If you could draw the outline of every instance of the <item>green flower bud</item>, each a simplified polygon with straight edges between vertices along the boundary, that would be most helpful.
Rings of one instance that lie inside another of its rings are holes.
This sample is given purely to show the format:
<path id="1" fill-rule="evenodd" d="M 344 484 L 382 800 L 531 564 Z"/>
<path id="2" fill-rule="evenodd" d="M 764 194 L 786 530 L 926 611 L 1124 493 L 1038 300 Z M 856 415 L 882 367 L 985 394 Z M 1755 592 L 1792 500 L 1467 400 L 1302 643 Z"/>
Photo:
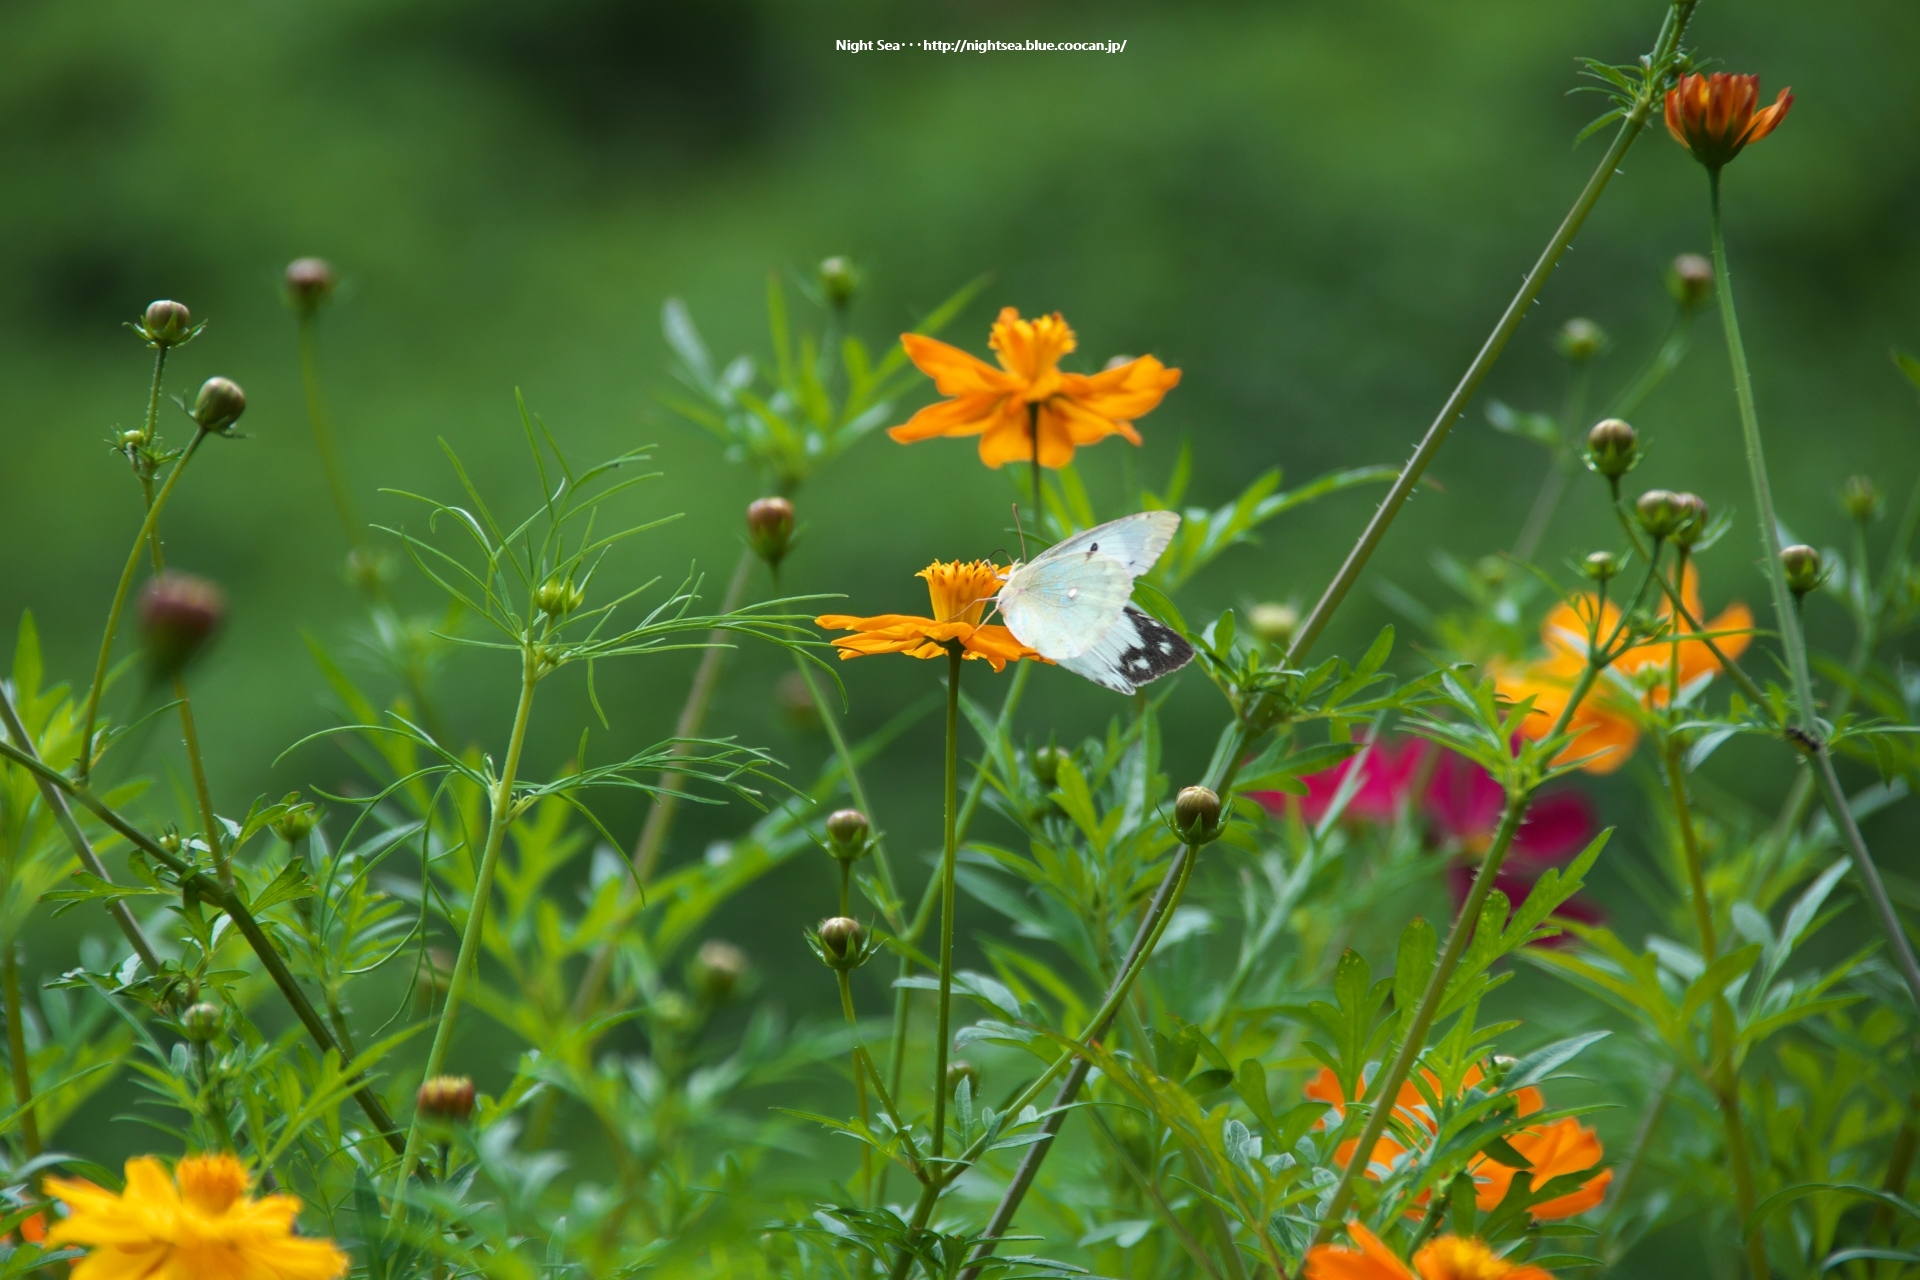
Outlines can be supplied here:
<path id="1" fill-rule="evenodd" d="M 214 377 L 206 380 L 200 388 L 190 415 L 203 431 L 225 433 L 242 416 L 246 407 L 246 398 L 241 386 L 223 377 Z"/>
<path id="2" fill-rule="evenodd" d="M 1070 758 L 1070 753 L 1062 748 L 1050 744 L 1034 749 L 1030 755 L 1030 764 L 1037 780 L 1043 787 L 1050 789 L 1056 785 L 1061 764 Z"/>
<path id="3" fill-rule="evenodd" d="M 149 581 L 141 593 L 140 624 L 150 670 L 155 679 L 168 678 L 180 672 L 199 655 L 223 622 L 226 605 L 224 594 L 214 583 L 182 573 L 168 571 Z"/>
<path id="4" fill-rule="evenodd" d="M 471 1077 L 442 1075 L 429 1078 L 420 1086 L 416 1094 L 416 1105 L 420 1115 L 443 1122 L 464 1123 L 472 1116 L 477 1093 Z"/>
<path id="5" fill-rule="evenodd" d="M 1583 574 L 1590 579 L 1597 582 L 1605 582 L 1616 576 L 1620 569 L 1619 560 L 1610 552 L 1602 550 L 1590 553 L 1584 560 L 1581 567 Z"/>
<path id="6" fill-rule="evenodd" d="M 1648 535 L 1657 540 L 1664 540 L 1674 533 L 1686 516 L 1678 494 L 1664 489 L 1656 489 L 1645 492 L 1636 502 L 1636 512 L 1639 524 Z"/>
<path id="7" fill-rule="evenodd" d="M 856 968 L 869 957 L 866 928 L 856 920 L 846 917 L 832 917 L 822 921 L 814 934 L 820 956 L 830 967 L 842 971 Z"/>
<path id="8" fill-rule="evenodd" d="M 981 1076 L 979 1068 L 968 1060 L 956 1059 L 950 1062 L 947 1069 L 946 1078 L 947 1087 L 950 1094 L 955 1093 L 961 1080 L 969 1081 L 970 1093 L 977 1099 Z"/>
<path id="9" fill-rule="evenodd" d="M 1575 318 L 1567 321 L 1555 337 L 1555 344 L 1561 355 L 1573 363 L 1582 364 L 1602 353 L 1608 345 L 1608 337 L 1598 324 L 1588 319 Z"/>
<path id="10" fill-rule="evenodd" d="M 304 257 L 289 263 L 284 274 L 285 291 L 289 305 L 302 314 L 310 314 L 330 298 L 336 284 L 335 272 L 328 262 L 316 257 Z"/>
<path id="11" fill-rule="evenodd" d="M 1261 603 L 1253 606 L 1249 612 L 1249 626 L 1259 640 L 1277 649 L 1289 646 L 1299 628 L 1300 618 L 1298 611 L 1289 605 L 1274 603 Z"/>
<path id="12" fill-rule="evenodd" d="M 1714 274 L 1711 262 L 1702 255 L 1689 253 L 1676 256 L 1667 272 L 1667 289 L 1679 306 L 1686 310 L 1694 310 L 1704 305 L 1711 299 L 1714 287 Z"/>
<path id="13" fill-rule="evenodd" d="M 221 1029 L 224 1019 L 223 1011 L 219 1006 L 208 1002 L 198 1002 L 183 1010 L 180 1016 L 180 1026 L 185 1038 L 194 1043 L 206 1043 L 215 1038 Z"/>
<path id="14" fill-rule="evenodd" d="M 291 805 L 282 817 L 272 825 L 272 829 L 279 838 L 289 845 L 294 845 L 311 834 L 318 822 L 318 810 L 311 802 Z"/>
<path id="15" fill-rule="evenodd" d="M 534 593 L 534 604 L 539 611 L 551 618 L 558 619 L 578 609 L 584 601 L 584 591 L 569 579 L 564 581 L 554 577 L 543 583 Z"/>
<path id="16" fill-rule="evenodd" d="M 756 500 L 748 506 L 747 517 L 749 542 L 756 553 L 770 566 L 777 566 L 788 552 L 794 528 L 794 507 L 786 498 L 776 496 Z"/>
<path id="17" fill-rule="evenodd" d="M 850 260 L 843 256 L 835 255 L 825 259 L 819 264 L 818 275 L 820 286 L 830 305 L 837 310 L 846 308 L 850 303 L 858 287 L 859 282 L 858 273 Z"/>
<path id="18" fill-rule="evenodd" d="M 1881 503 L 1877 488 L 1868 476 L 1857 475 L 1847 479 L 1842 486 L 1841 501 L 1843 508 L 1850 517 L 1863 524 L 1869 523 L 1879 516 Z"/>
<path id="19" fill-rule="evenodd" d="M 1638 463 L 1638 436 L 1633 427 L 1622 419 L 1613 418 L 1602 421 L 1590 429 L 1587 438 L 1588 451 L 1587 464 L 1590 469 L 1611 480 L 1620 478 Z"/>
<path id="20" fill-rule="evenodd" d="M 1214 790 L 1203 786 L 1188 786 L 1178 793 L 1174 808 L 1174 827 L 1184 841 L 1189 844 L 1204 844 L 1216 839 L 1223 831 L 1221 798 Z"/>
<path id="21" fill-rule="evenodd" d="M 751 970 L 750 958 L 739 948 L 721 939 L 710 939 L 702 943 L 688 967 L 688 985 L 702 1003 L 712 1006 L 724 1004 L 734 996 Z"/>
<path id="22" fill-rule="evenodd" d="M 825 824 L 828 851 L 836 860 L 850 863 L 858 860 L 871 851 L 870 824 L 866 815 L 855 809 L 847 808 L 831 813 Z"/>
<path id="23" fill-rule="evenodd" d="M 153 347 L 165 348 L 184 344 L 194 336 L 195 330 L 190 311 L 186 305 L 173 300 L 156 300 L 147 307 L 140 321 L 132 327 Z"/>
<path id="24" fill-rule="evenodd" d="M 1821 554 L 1813 547 L 1801 543 L 1784 548 L 1780 553 L 1780 559 L 1786 575 L 1788 586 L 1797 597 L 1802 597 L 1819 586 L 1825 577 Z"/>
<path id="25" fill-rule="evenodd" d="M 1680 548 L 1691 548 L 1706 532 L 1709 521 L 1709 509 L 1704 499 L 1690 492 L 1682 492 L 1676 496 L 1681 516 L 1670 538 Z"/>

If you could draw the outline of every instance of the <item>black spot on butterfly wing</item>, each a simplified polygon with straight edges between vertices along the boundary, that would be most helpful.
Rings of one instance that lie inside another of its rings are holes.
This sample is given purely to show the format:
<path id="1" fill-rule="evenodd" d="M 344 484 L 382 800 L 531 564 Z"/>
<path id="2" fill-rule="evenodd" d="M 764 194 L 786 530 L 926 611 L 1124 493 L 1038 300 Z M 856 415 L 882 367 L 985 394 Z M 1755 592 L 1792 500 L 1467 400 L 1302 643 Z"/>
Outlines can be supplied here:
<path id="1" fill-rule="evenodd" d="M 1136 685 L 1148 683 L 1180 669 L 1194 658 L 1194 650 L 1179 634 L 1130 603 L 1124 610 L 1124 616 L 1136 632 L 1136 641 L 1121 652 L 1118 665 L 1125 677 Z"/>

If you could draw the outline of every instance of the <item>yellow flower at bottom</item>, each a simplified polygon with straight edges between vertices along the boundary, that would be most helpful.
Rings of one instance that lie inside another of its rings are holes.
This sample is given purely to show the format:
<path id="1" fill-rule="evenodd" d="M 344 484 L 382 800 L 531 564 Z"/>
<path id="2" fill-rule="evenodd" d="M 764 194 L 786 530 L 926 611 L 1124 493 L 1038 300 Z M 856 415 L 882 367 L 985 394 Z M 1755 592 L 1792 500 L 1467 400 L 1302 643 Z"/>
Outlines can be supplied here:
<path id="1" fill-rule="evenodd" d="M 928 585 L 933 617 L 893 614 L 859 617 L 847 615 L 820 615 L 814 623 L 821 628 L 856 632 L 833 641 L 843 660 L 865 655 L 896 652 L 919 658 L 945 657 L 949 644 L 960 644 L 965 657 L 988 660 L 998 673 L 1008 662 L 1023 659 L 1048 661 L 1016 639 L 1007 627 L 982 623 L 988 602 L 997 595 L 1002 581 L 1001 571 L 989 561 L 935 562 L 918 574 Z"/>
<path id="2" fill-rule="evenodd" d="M 82 1245 L 92 1250 L 72 1270 L 72 1280 L 336 1280 L 347 1272 L 349 1258 L 329 1240 L 302 1238 L 293 1233 L 300 1202 L 291 1196 L 246 1197 L 249 1180 L 243 1165 L 230 1154 L 190 1157 L 180 1161 L 171 1179 L 158 1159 L 143 1156 L 126 1161 L 126 1191 L 116 1194 L 85 1180 L 47 1178 L 47 1193 L 65 1203 L 69 1214 L 47 1232 L 48 1245 Z"/>
<path id="3" fill-rule="evenodd" d="M 1349 1221 L 1346 1230 L 1359 1249 L 1320 1244 L 1309 1251 L 1305 1266 L 1306 1280 L 1552 1280 L 1548 1272 L 1537 1267 L 1514 1264 L 1497 1255 L 1481 1240 L 1448 1235 L 1433 1239 L 1415 1254 L 1411 1268 L 1361 1223 Z"/>

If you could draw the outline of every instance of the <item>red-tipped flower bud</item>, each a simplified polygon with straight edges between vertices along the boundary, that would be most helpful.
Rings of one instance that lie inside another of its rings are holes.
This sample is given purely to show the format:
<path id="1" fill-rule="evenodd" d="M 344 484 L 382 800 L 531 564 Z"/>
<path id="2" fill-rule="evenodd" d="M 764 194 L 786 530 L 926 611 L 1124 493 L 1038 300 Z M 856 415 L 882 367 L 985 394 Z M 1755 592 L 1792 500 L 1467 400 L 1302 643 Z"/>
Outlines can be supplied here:
<path id="1" fill-rule="evenodd" d="M 1636 512 L 1639 524 L 1647 534 L 1657 540 L 1663 540 L 1673 535 L 1685 516 L 1678 493 L 1662 489 L 1656 489 L 1645 492 L 1636 502 Z"/>
<path id="2" fill-rule="evenodd" d="M 871 849 L 869 818 L 858 810 L 846 807 L 831 814 L 825 824 L 828 852 L 838 861 L 853 862 L 865 856 Z"/>
<path id="3" fill-rule="evenodd" d="M 1688 492 L 1683 492 L 1676 495 L 1680 516 L 1671 536 L 1672 541 L 1681 548 L 1690 548 L 1697 543 L 1706 532 L 1709 521 L 1709 509 L 1705 500 L 1698 495 Z"/>
<path id="4" fill-rule="evenodd" d="M 1879 516 L 1881 501 L 1877 488 L 1868 476 L 1857 475 L 1847 479 L 1842 486 L 1841 501 L 1843 508 L 1850 517 L 1863 524 L 1869 523 Z"/>
<path id="5" fill-rule="evenodd" d="M 416 1106 L 422 1115 L 436 1120 L 462 1123 L 469 1119 L 474 1109 L 476 1094 L 474 1083 L 470 1077 L 441 1075 L 429 1078 L 419 1088 L 416 1095 Z"/>
<path id="6" fill-rule="evenodd" d="M 1222 804 L 1217 792 L 1203 786 L 1188 786 L 1178 793 L 1174 808 L 1174 825 L 1183 840 L 1190 844 L 1203 844 L 1217 838 L 1222 829 Z"/>
<path id="7" fill-rule="evenodd" d="M 688 984 L 697 998 L 709 1006 L 724 1004 L 734 996 L 751 969 L 750 959 L 739 947 L 720 939 L 710 939 L 702 943 L 688 967 Z"/>
<path id="8" fill-rule="evenodd" d="M 317 257 L 302 257 L 290 263 L 284 273 L 286 296 L 290 305 L 300 313 L 310 314 L 326 301 L 334 290 L 336 279 L 334 271 L 329 263 Z"/>
<path id="9" fill-rule="evenodd" d="M 785 497 L 776 497 L 758 499 L 749 505 L 747 515 L 749 542 L 756 553 L 770 566 L 777 566 L 788 551 L 794 528 L 794 507 Z"/>
<path id="10" fill-rule="evenodd" d="M 830 966 L 840 971 L 858 967 L 867 957 L 866 951 L 867 931 L 858 921 L 847 917 L 832 917 L 822 921 L 816 931 L 821 957 Z"/>
<path id="11" fill-rule="evenodd" d="M 223 377 L 213 377 L 204 382 L 198 393 L 190 415 L 204 432 L 225 432 L 242 416 L 246 407 L 246 398 L 241 386 Z"/>
<path id="12" fill-rule="evenodd" d="M 1668 290 L 1679 306 L 1687 310 L 1698 309 L 1711 299 L 1714 286 L 1714 274 L 1711 262 L 1703 255 L 1689 253 L 1679 255 L 1673 260 L 1667 275 Z"/>
<path id="13" fill-rule="evenodd" d="M 208 1002 L 198 1002 L 183 1010 L 180 1016 L 181 1031 L 189 1041 L 196 1043 L 208 1043 L 219 1033 L 223 1022 L 223 1012 L 219 1006 Z"/>
<path id="14" fill-rule="evenodd" d="M 184 304 L 170 300 L 156 300 L 147 306 L 140 323 L 134 328 L 150 345 L 163 348 L 183 344 L 194 335 L 194 326 L 189 308 Z"/>
<path id="15" fill-rule="evenodd" d="M 223 592 L 215 584 L 190 575 L 169 571 L 149 581 L 143 590 L 140 607 L 141 628 L 149 665 L 156 678 L 169 677 L 181 671 L 198 655 L 223 622 L 226 604 Z"/>
<path id="16" fill-rule="evenodd" d="M 1611 418 L 1600 422 L 1590 429 L 1587 438 L 1588 452 L 1587 465 L 1594 471 L 1610 480 L 1619 479 L 1638 463 L 1638 436 L 1634 428 L 1624 420 Z"/>
<path id="17" fill-rule="evenodd" d="M 1825 577 L 1821 555 L 1815 548 L 1802 544 L 1785 547 L 1780 554 L 1780 560 L 1785 572 L 1788 586 L 1796 597 L 1802 597 L 1819 586 Z"/>
<path id="18" fill-rule="evenodd" d="M 1575 318 L 1567 321 L 1555 337 L 1555 345 L 1560 354 L 1572 363 L 1583 364 L 1603 352 L 1608 345 L 1609 340 L 1603 329 L 1594 321 L 1583 318 Z"/>
<path id="19" fill-rule="evenodd" d="M 825 259 L 819 264 L 818 273 L 820 286 L 830 305 L 836 309 L 844 309 L 851 301 L 859 285 L 858 273 L 851 261 L 843 256 L 835 255 Z"/>

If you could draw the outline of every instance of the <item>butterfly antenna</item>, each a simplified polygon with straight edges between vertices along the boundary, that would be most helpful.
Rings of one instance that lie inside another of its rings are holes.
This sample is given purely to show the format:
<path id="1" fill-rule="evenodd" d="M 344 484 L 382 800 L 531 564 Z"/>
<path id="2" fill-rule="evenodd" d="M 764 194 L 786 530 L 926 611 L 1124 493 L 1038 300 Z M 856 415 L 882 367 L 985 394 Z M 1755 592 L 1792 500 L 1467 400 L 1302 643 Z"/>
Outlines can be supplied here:
<path id="1" fill-rule="evenodd" d="M 1024 540 L 1024 532 L 1021 522 L 1018 502 L 1011 504 L 1017 532 L 1022 548 L 1022 560 L 1026 561 L 1027 555 Z"/>

